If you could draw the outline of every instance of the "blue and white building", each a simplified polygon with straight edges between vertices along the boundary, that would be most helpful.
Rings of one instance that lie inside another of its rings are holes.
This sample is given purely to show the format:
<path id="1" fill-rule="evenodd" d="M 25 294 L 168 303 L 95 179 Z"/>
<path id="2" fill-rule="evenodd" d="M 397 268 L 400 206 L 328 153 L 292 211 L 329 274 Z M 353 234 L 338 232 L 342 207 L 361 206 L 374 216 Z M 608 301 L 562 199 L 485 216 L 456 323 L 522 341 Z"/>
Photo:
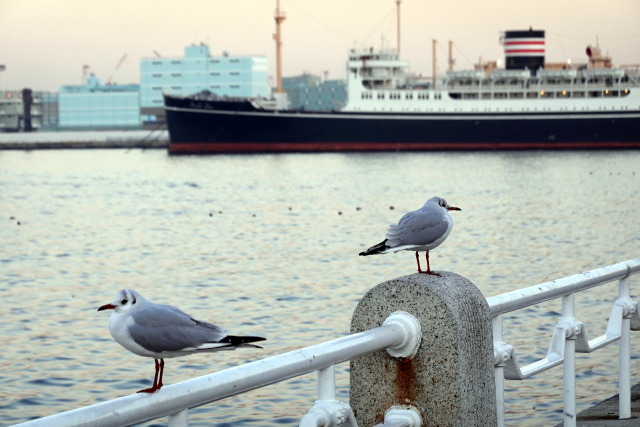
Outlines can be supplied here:
<path id="1" fill-rule="evenodd" d="M 87 80 L 86 85 L 70 85 L 61 87 L 58 96 L 58 113 L 59 117 L 58 126 L 62 129 L 132 129 L 139 128 L 140 124 L 139 93 L 140 87 L 136 84 L 119 85 L 113 84 L 103 85 L 95 75 L 91 74 Z"/>
<path id="2" fill-rule="evenodd" d="M 191 95 L 206 90 L 219 96 L 242 97 L 267 97 L 271 94 L 268 82 L 268 69 L 266 56 L 231 56 L 225 53 L 221 56 L 212 56 L 207 44 L 198 44 L 185 47 L 183 58 L 143 58 L 140 63 L 140 106 L 143 125 L 164 124 L 163 93 L 182 95 Z"/>
<path id="3" fill-rule="evenodd" d="M 320 76 L 306 73 L 299 76 L 283 78 L 283 88 L 287 94 L 290 108 L 311 111 L 329 111 L 338 110 L 344 106 L 347 100 L 346 82 L 343 80 L 322 80 Z"/>

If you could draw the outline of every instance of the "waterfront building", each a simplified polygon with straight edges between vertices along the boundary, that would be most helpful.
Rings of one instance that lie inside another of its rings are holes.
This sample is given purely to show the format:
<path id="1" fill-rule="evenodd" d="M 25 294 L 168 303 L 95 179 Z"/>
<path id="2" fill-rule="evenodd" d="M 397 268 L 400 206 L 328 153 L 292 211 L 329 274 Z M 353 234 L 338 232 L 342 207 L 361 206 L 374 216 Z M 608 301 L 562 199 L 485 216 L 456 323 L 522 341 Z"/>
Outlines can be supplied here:
<path id="1" fill-rule="evenodd" d="M 346 88 L 346 82 L 343 80 L 322 80 L 320 76 L 305 73 L 299 76 L 283 78 L 283 88 L 287 94 L 289 101 L 290 108 L 297 109 L 320 111 L 330 111 L 340 109 L 346 102 L 347 95 Z"/>
<path id="2" fill-rule="evenodd" d="M 87 80 L 86 85 L 76 85 L 62 86 L 58 95 L 59 129 L 138 129 L 140 125 L 139 92 L 139 85 L 135 84 L 120 85 L 114 84 L 104 84 L 92 73 Z"/>
<path id="3" fill-rule="evenodd" d="M 184 57 L 162 58 L 164 57 L 144 58 L 140 60 L 140 107 L 143 126 L 150 128 L 164 125 L 163 93 L 178 95 L 190 95 L 203 91 L 208 91 L 219 96 L 238 97 L 266 97 L 270 96 L 267 61 L 266 56 L 232 56 L 225 53 L 221 56 L 212 56 L 208 45 L 200 43 L 188 46 L 184 50 Z"/>
<path id="4" fill-rule="evenodd" d="M 58 110 L 58 92 L 40 92 L 42 93 L 34 92 L 34 103 L 39 104 L 35 101 L 40 99 L 41 103 L 42 120 L 41 125 L 41 130 L 54 130 L 58 128 L 58 119 L 59 115 Z"/>
<path id="5" fill-rule="evenodd" d="M 26 88 L 21 90 L 8 90 L 0 91 L 0 132 L 8 132 L 31 131 L 39 129 L 42 125 L 43 118 L 42 99 L 48 93 L 42 92 L 34 92 L 30 89 Z"/>

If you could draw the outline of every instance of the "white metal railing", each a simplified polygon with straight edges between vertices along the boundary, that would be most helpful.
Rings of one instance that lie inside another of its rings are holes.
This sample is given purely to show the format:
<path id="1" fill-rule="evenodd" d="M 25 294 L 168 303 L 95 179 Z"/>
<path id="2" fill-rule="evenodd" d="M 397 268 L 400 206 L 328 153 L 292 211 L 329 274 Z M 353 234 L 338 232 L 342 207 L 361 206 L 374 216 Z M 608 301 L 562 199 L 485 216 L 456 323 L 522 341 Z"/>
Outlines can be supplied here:
<path id="1" fill-rule="evenodd" d="M 504 379 L 522 380 L 563 363 L 564 403 L 564 423 L 567 427 L 576 425 L 575 396 L 575 352 L 591 352 L 619 340 L 619 384 L 620 418 L 630 418 L 630 330 L 640 330 L 640 316 L 637 303 L 630 299 L 630 276 L 640 273 L 640 257 L 584 273 L 487 298 L 493 319 L 494 363 L 498 426 L 504 426 Z M 129 425 L 167 416 L 170 427 L 187 426 L 189 409 L 311 372 L 318 371 L 318 399 L 314 407 L 302 418 L 300 425 L 304 427 L 330 425 L 357 427 L 349 404 L 335 400 L 335 364 L 386 348 L 393 357 L 410 357 L 417 350 L 422 335 L 419 322 L 408 313 L 397 312 L 390 315 L 381 327 L 311 346 L 164 387 L 161 392 L 150 394 L 135 394 L 27 422 L 19 426 L 116 426 Z M 562 299 L 562 316 L 554 330 L 546 357 L 523 367 L 519 366 L 513 347 L 503 341 L 503 314 L 558 298 Z M 574 293 L 618 280 L 618 299 L 614 302 L 605 334 L 588 341 L 583 325 L 575 317 Z M 418 413 L 406 407 L 391 407 L 385 415 L 385 425 L 419 427 L 421 422 Z"/>
<path id="2" fill-rule="evenodd" d="M 630 298 L 630 276 L 640 273 L 640 258 L 631 260 L 561 279 L 487 298 L 493 318 L 494 355 L 498 425 L 504 427 L 504 379 L 521 380 L 528 378 L 535 374 L 563 364 L 564 409 L 563 413 L 564 425 L 568 427 L 576 426 L 576 383 L 575 352 L 589 353 L 619 340 L 619 419 L 631 417 L 630 401 L 630 330 L 640 330 L 640 317 L 637 303 Z M 562 315 L 553 332 L 548 352 L 546 357 L 520 368 L 513 347 L 503 341 L 503 314 L 557 298 L 562 299 Z M 575 318 L 575 293 L 614 281 L 618 279 L 618 298 L 613 304 L 605 333 L 589 341 L 582 323 Z"/>
<path id="3" fill-rule="evenodd" d="M 329 425 L 330 421 L 346 427 L 357 427 L 349 405 L 335 399 L 335 364 L 373 352 L 385 349 L 394 357 L 410 357 L 418 350 L 422 335 L 419 320 L 405 312 L 395 312 L 388 317 L 380 327 L 242 365 L 175 384 L 163 387 L 161 391 L 151 394 L 135 394 L 19 424 L 24 427 L 77 426 L 116 427 L 135 424 L 167 416 L 169 427 L 188 426 L 188 410 L 202 405 L 311 372 L 318 371 L 318 383 L 319 399 L 314 407 L 301 421 L 302 426 L 316 426 Z M 390 408 L 388 415 L 392 420 L 407 419 L 406 426 L 420 427 L 413 422 L 415 414 L 405 408 L 396 409 Z"/>

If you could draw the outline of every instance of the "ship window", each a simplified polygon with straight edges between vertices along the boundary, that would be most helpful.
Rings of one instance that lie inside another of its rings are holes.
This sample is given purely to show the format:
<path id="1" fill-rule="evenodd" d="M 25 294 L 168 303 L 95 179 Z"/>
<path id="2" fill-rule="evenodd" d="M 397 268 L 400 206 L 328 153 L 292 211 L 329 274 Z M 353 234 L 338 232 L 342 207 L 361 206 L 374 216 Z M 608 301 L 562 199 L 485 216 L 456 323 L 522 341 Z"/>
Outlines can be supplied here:
<path id="1" fill-rule="evenodd" d="M 625 90 L 621 92 L 621 96 L 628 96 L 630 94 L 630 90 L 629 89 L 625 89 Z"/>

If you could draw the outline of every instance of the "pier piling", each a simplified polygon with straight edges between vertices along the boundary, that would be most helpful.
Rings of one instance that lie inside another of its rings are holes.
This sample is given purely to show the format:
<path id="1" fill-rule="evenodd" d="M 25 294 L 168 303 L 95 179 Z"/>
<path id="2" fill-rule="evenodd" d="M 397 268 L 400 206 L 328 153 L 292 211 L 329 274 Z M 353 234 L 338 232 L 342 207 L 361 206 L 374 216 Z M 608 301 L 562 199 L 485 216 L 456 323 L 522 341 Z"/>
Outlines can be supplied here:
<path id="1" fill-rule="evenodd" d="M 407 312 L 420 321 L 423 339 L 415 356 L 398 357 L 382 350 L 352 360 L 350 374 L 350 403 L 359 425 L 375 425 L 384 421 L 385 411 L 394 406 L 402 405 L 414 407 L 422 417 L 422 425 L 455 426 L 497 426 L 492 332 L 490 311 L 485 298 L 472 282 L 452 272 L 440 272 L 443 277 L 421 274 L 414 274 L 390 280 L 376 286 L 364 296 L 354 311 L 351 327 L 351 334 L 380 326 L 390 314 L 400 310 Z"/>

